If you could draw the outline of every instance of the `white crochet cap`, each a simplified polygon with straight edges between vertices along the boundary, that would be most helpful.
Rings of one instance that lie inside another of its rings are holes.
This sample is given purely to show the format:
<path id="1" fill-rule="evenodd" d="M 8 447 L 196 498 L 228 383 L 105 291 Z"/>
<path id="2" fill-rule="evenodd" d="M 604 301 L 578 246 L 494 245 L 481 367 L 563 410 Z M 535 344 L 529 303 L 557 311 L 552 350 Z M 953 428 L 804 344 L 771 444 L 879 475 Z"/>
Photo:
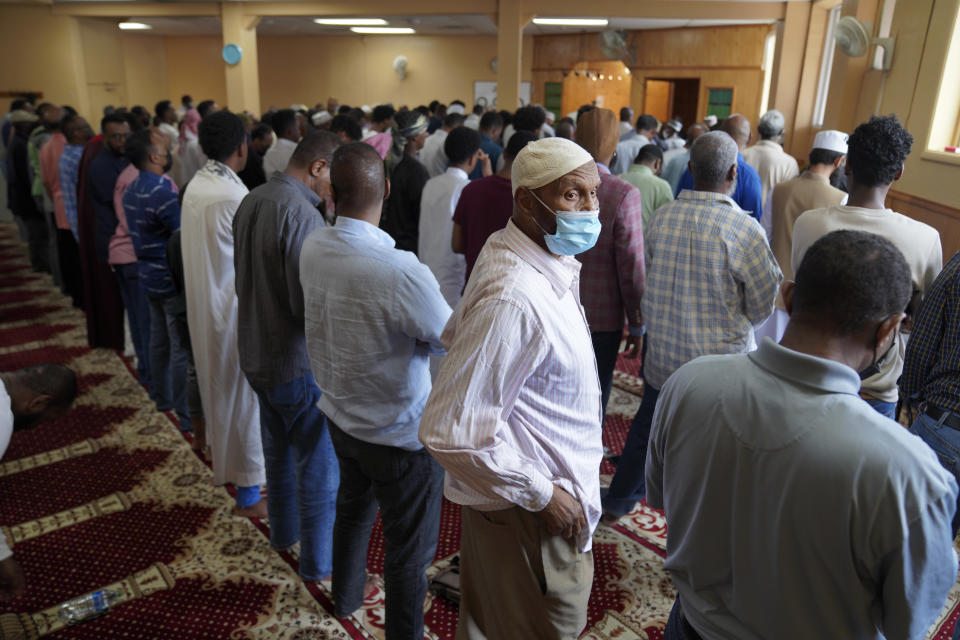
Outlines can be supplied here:
<path id="1" fill-rule="evenodd" d="M 326 110 L 322 110 L 313 114 L 312 118 L 312 122 L 315 127 L 319 127 L 324 124 L 333 120 L 333 116 Z"/>
<path id="2" fill-rule="evenodd" d="M 587 163 L 594 161 L 593 157 L 581 146 L 570 140 L 558 137 L 550 137 L 530 142 L 520 151 L 513 162 L 511 174 L 512 190 L 514 194 L 519 187 L 538 188 L 546 185 Z"/>
<path id="3" fill-rule="evenodd" d="M 847 154 L 848 150 L 848 135 L 843 132 L 835 130 L 824 130 L 818 132 L 815 137 L 813 148 L 825 149 L 843 154 Z"/>
<path id="4" fill-rule="evenodd" d="M 447 107 L 447 114 L 455 114 L 464 115 L 465 111 L 463 106 L 459 104 L 453 104 Z"/>

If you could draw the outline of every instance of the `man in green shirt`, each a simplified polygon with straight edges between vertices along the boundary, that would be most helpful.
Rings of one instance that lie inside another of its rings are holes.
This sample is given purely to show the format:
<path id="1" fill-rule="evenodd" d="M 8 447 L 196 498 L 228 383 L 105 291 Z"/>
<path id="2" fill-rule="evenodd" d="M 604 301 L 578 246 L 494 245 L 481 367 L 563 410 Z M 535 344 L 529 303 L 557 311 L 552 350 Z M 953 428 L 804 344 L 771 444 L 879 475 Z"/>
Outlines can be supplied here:
<path id="1" fill-rule="evenodd" d="M 672 190 L 668 182 L 659 177 L 662 168 L 663 154 L 662 150 L 656 144 L 648 144 L 641 148 L 634 162 L 628 171 L 620 176 L 624 180 L 635 186 L 640 190 L 642 198 L 642 219 L 645 229 L 651 214 L 658 208 L 674 200 Z"/>

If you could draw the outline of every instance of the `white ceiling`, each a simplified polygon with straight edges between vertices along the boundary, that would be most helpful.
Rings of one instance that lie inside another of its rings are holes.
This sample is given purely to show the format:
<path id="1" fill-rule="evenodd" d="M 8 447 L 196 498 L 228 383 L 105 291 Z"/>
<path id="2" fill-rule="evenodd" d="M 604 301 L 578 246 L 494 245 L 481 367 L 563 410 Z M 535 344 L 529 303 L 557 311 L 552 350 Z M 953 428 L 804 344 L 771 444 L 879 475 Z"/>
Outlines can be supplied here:
<path id="1" fill-rule="evenodd" d="M 541 35 L 588 32 L 598 32 L 606 29 L 625 30 L 639 30 L 743 24 L 759 24 L 772 22 L 768 20 L 712 20 L 676 19 L 609 18 L 609 25 L 605 27 L 577 27 L 547 26 L 528 24 L 524 31 L 525 35 Z M 383 16 L 391 26 L 413 27 L 421 35 L 496 35 L 497 27 L 487 15 L 470 15 L 440 16 Z M 151 25 L 152 29 L 148 31 L 136 31 L 131 33 L 162 35 L 219 35 L 221 31 L 220 19 L 216 17 L 161 17 L 135 18 L 133 20 Z M 319 25 L 307 17 L 264 17 L 256 30 L 262 35 L 334 35 L 353 36 L 348 27 Z"/>

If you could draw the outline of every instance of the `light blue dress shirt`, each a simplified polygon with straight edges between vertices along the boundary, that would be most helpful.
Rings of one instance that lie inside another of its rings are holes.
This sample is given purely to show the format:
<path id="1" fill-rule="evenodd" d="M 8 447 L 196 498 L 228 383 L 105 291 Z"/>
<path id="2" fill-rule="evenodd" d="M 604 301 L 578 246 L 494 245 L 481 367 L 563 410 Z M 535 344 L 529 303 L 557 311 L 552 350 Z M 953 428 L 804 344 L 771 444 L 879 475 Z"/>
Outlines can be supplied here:
<path id="1" fill-rule="evenodd" d="M 669 532 L 665 566 L 679 592 L 684 615 L 703 638 L 800 640 L 813 638 L 922 639 L 940 611 L 957 576 L 957 558 L 952 545 L 951 523 L 958 486 L 925 443 L 895 422 L 880 415 L 859 397 L 859 374 L 843 364 L 793 351 L 765 339 L 756 352 L 743 355 L 705 356 L 681 367 L 663 386 L 654 418 L 646 467 L 646 498 L 651 506 L 664 508 Z"/>
<path id="2" fill-rule="evenodd" d="M 434 275 L 413 253 L 396 249 L 394 240 L 382 230 L 366 222 L 341 216 L 334 227 L 317 229 L 308 236 L 301 249 L 300 276 L 304 294 L 307 349 L 315 379 L 323 394 L 317 406 L 342 430 L 356 439 L 375 444 L 419 451 L 418 427 L 431 387 L 428 355 L 445 353 L 439 337 L 452 311 L 444 299 Z"/>

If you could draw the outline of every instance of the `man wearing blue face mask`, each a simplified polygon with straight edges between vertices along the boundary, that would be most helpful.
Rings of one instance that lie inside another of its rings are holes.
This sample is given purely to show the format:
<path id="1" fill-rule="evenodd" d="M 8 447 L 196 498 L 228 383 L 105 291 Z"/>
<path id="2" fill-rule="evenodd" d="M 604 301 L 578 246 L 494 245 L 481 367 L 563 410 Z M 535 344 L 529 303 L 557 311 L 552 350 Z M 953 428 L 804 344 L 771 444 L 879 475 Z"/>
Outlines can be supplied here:
<path id="1" fill-rule="evenodd" d="M 702 355 L 745 353 L 753 347 L 753 331 L 771 315 L 782 274 L 759 223 L 745 213 L 730 197 L 736 185 L 738 146 L 728 134 L 719 131 L 702 134 L 692 146 L 689 167 L 694 177 L 694 188 L 681 191 L 677 200 L 659 209 L 645 232 L 646 288 L 642 304 L 649 345 L 644 364 L 644 391 L 641 404 L 631 425 L 617 469 L 603 501 L 604 516 L 614 520 L 627 513 L 645 496 L 644 472 L 650 429 L 660 387 L 680 366 Z"/>
<path id="2" fill-rule="evenodd" d="M 580 264 L 573 256 L 594 246 L 600 231 L 597 191 L 601 182 L 592 156 L 570 140 L 554 137 L 531 142 L 517 155 L 512 167 L 513 215 L 506 228 L 491 235 L 481 252 L 461 301 L 440 337 L 447 351 L 420 423 L 420 440 L 447 472 L 445 497 L 462 506 L 461 571 L 461 605 L 458 639 L 576 638 L 584 627 L 593 571 L 591 537 L 600 517 L 598 466 L 602 459 L 600 391 L 589 327 L 580 300 Z"/>

